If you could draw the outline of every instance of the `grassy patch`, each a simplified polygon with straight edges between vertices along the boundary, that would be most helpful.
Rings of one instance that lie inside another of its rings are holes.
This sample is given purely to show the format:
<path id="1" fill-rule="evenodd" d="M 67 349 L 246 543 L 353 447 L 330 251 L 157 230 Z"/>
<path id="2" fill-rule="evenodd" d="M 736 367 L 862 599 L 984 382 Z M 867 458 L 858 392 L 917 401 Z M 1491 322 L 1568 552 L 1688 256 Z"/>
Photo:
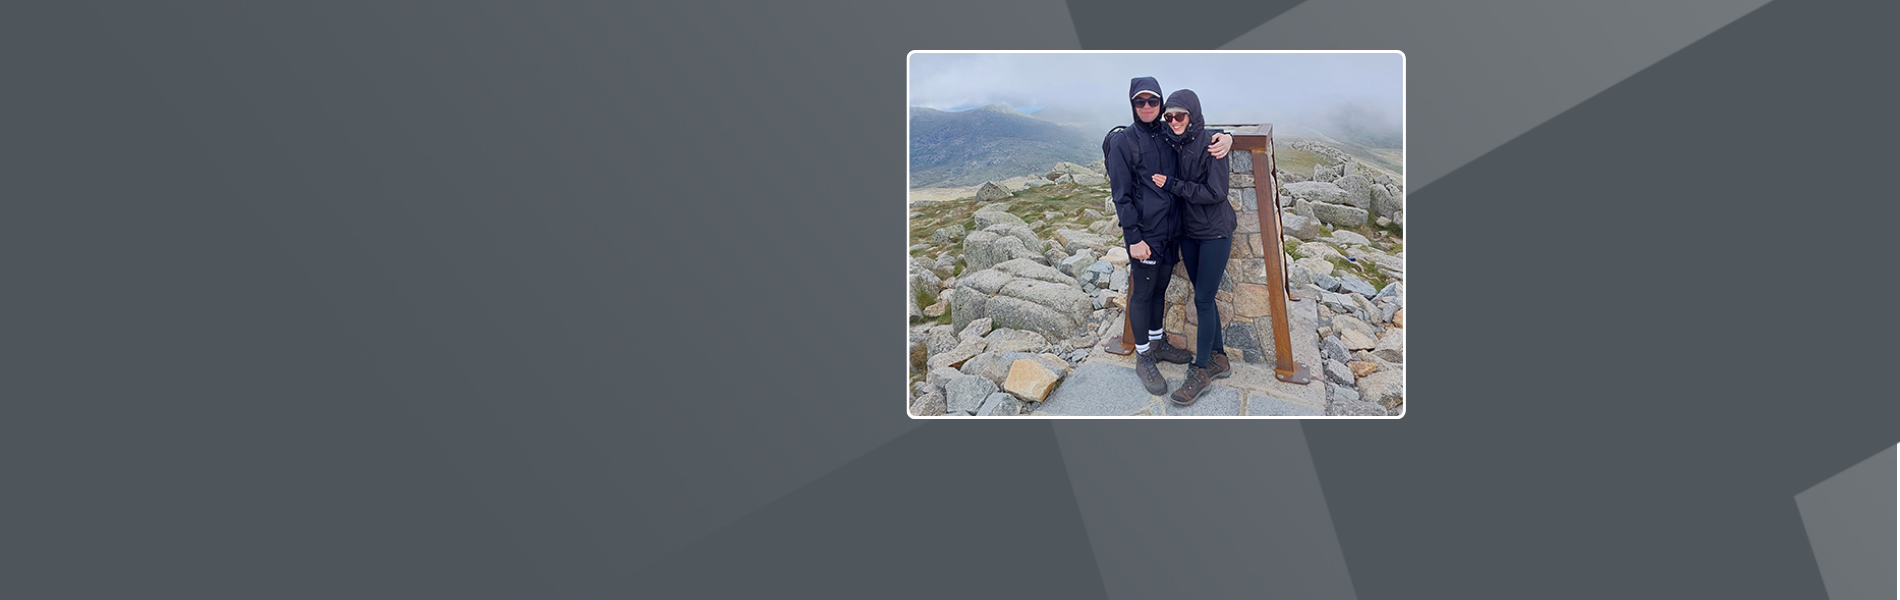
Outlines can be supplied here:
<path id="1" fill-rule="evenodd" d="M 1301 243 L 1300 241 L 1290 240 L 1284 242 L 1283 248 L 1295 261 L 1306 257 L 1298 249 Z"/>
<path id="2" fill-rule="evenodd" d="M 1389 282 L 1388 278 L 1373 264 L 1341 258 L 1328 257 L 1326 260 L 1334 265 L 1340 273 L 1351 273 L 1370 284 L 1376 289 L 1383 289 Z"/>
<path id="3" fill-rule="evenodd" d="M 1062 223 L 1044 223 L 1032 229 L 1032 230 L 1038 238 L 1046 240 L 1052 238 L 1055 230 L 1061 227 Z"/>
<path id="4" fill-rule="evenodd" d="M 1312 175 L 1315 165 L 1323 164 L 1329 166 L 1336 166 L 1337 162 L 1328 157 L 1314 153 L 1283 146 L 1276 144 L 1274 150 L 1275 165 L 1278 170 L 1287 173 L 1296 173 L 1308 176 Z"/>
<path id="5" fill-rule="evenodd" d="M 919 288 L 915 292 L 915 297 L 920 309 L 926 307 L 934 305 L 939 301 L 936 295 L 928 290 Z"/>
<path id="6" fill-rule="evenodd" d="M 1403 238 L 1403 227 L 1400 223 L 1392 222 L 1384 226 L 1378 228 L 1397 238 Z"/>
<path id="7" fill-rule="evenodd" d="M 1102 202 L 1110 194 L 1107 185 L 1085 186 L 1065 182 L 1015 192 L 1007 199 L 997 202 L 1004 205 L 1004 211 L 1021 218 L 1025 223 L 1046 222 L 1032 229 L 1039 239 L 1049 240 L 1057 229 L 1085 229 L 1091 221 L 1083 215 L 1085 211 L 1092 208 L 1101 211 Z M 909 221 L 910 245 L 931 243 L 929 238 L 940 228 L 959 224 L 968 232 L 976 231 L 974 213 L 987 204 L 969 200 L 913 204 L 912 211 L 921 215 Z M 946 250 L 957 253 L 960 243 L 954 242 L 946 246 L 935 245 L 913 254 L 935 254 Z M 1044 213 L 1057 213 L 1057 218 L 1047 218 Z"/>
<path id="8" fill-rule="evenodd" d="M 1365 277 L 1366 281 L 1372 285 L 1376 289 L 1382 289 L 1390 283 L 1387 277 L 1375 267 L 1368 269 Z"/>
<path id="9" fill-rule="evenodd" d="M 1095 207 L 1099 208 L 1108 194 L 1106 186 L 1084 186 L 1073 183 L 1061 183 L 1025 190 L 1013 194 L 1006 211 L 1028 222 L 1044 219 L 1044 214 L 1050 212 L 1058 213 L 1080 225 L 1084 225 L 1082 214 L 1085 209 Z M 1047 225 L 1052 228 L 1058 224 L 1053 222 Z"/>
<path id="10" fill-rule="evenodd" d="M 966 232 L 974 230 L 975 221 L 972 214 L 984 204 L 971 200 L 954 200 L 938 202 L 922 202 L 911 205 L 911 210 L 920 216 L 909 219 L 908 230 L 911 245 L 922 243 L 930 243 L 930 237 L 937 229 L 960 224 Z M 953 247 L 958 242 L 952 242 Z"/>
<path id="11" fill-rule="evenodd" d="M 1324 259 L 1334 265 L 1337 271 L 1349 273 L 1361 274 L 1365 271 L 1355 261 L 1351 261 L 1344 258 L 1328 256 Z"/>

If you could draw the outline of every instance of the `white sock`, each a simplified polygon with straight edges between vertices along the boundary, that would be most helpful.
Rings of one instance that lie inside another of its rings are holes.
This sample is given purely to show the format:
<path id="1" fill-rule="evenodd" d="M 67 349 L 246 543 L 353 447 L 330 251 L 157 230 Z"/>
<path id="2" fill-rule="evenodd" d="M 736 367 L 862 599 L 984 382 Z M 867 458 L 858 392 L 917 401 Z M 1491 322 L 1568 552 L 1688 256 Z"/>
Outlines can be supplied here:
<path id="1" fill-rule="evenodd" d="M 1148 332 L 1150 340 L 1157 340 L 1162 339 L 1164 334 L 1163 330 L 1151 330 Z"/>
<path id="2" fill-rule="evenodd" d="M 1146 343 L 1136 344 L 1136 351 L 1141 354 L 1147 354 L 1149 350 L 1149 344 Z"/>

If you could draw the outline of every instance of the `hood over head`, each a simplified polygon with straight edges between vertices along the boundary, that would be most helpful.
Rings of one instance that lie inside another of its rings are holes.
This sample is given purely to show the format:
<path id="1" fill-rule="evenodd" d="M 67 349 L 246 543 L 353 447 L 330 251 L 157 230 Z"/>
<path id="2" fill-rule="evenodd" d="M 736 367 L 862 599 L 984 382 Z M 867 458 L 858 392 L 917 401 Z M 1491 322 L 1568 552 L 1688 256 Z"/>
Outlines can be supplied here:
<path id="1" fill-rule="evenodd" d="M 1152 77 L 1139 77 L 1131 79 L 1128 101 L 1132 102 L 1135 96 L 1144 91 L 1152 93 L 1158 98 L 1165 97 L 1156 79 Z M 1159 115 L 1153 123 L 1142 123 L 1131 103 L 1131 121 L 1136 124 L 1151 128 L 1159 126 L 1162 121 Z"/>
<path id="2" fill-rule="evenodd" d="M 1171 141 L 1178 144 L 1197 138 L 1201 131 L 1205 130 L 1205 120 L 1198 97 L 1191 89 L 1181 89 L 1168 96 L 1163 105 L 1163 116 L 1170 108 L 1179 108 L 1186 109 L 1190 114 L 1189 124 L 1183 134 L 1178 135 L 1174 134 L 1171 128 L 1165 130 Z M 1165 122 L 1165 118 L 1156 119 Z"/>

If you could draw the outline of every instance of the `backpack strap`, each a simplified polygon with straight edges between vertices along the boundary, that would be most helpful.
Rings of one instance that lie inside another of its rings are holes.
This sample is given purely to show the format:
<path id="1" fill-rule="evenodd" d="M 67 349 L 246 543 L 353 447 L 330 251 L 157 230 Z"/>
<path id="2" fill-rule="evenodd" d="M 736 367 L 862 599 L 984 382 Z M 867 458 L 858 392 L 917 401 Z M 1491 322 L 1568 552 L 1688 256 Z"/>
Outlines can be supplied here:
<path id="1" fill-rule="evenodd" d="M 1117 126 L 1110 131 L 1109 136 L 1114 139 L 1119 140 L 1119 144 L 1126 146 L 1127 150 L 1133 161 L 1131 164 L 1131 169 L 1140 165 L 1141 154 L 1138 142 L 1134 140 L 1127 126 Z"/>

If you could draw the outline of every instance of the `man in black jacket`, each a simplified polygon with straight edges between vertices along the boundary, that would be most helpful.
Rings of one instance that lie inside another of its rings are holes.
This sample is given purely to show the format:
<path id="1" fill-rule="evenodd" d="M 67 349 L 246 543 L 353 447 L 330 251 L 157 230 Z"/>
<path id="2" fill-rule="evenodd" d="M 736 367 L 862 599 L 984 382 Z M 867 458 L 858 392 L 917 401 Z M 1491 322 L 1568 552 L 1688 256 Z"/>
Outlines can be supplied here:
<path id="1" fill-rule="evenodd" d="M 1145 388 L 1153 395 L 1167 394 L 1166 382 L 1156 367 L 1156 360 L 1185 364 L 1193 359 L 1193 354 L 1170 344 L 1163 333 L 1164 295 L 1178 252 L 1179 220 L 1173 195 L 1151 182 L 1151 175 L 1176 176 L 1178 154 L 1164 139 L 1164 126 L 1159 119 L 1163 96 L 1157 81 L 1150 76 L 1131 79 L 1130 94 L 1134 123 L 1122 131 L 1106 157 L 1105 166 L 1111 185 L 1111 192 L 1130 257 L 1130 321 L 1136 333 L 1136 371 Z M 1209 153 L 1223 159 L 1231 146 L 1231 135 L 1219 134 L 1209 148 Z"/>

